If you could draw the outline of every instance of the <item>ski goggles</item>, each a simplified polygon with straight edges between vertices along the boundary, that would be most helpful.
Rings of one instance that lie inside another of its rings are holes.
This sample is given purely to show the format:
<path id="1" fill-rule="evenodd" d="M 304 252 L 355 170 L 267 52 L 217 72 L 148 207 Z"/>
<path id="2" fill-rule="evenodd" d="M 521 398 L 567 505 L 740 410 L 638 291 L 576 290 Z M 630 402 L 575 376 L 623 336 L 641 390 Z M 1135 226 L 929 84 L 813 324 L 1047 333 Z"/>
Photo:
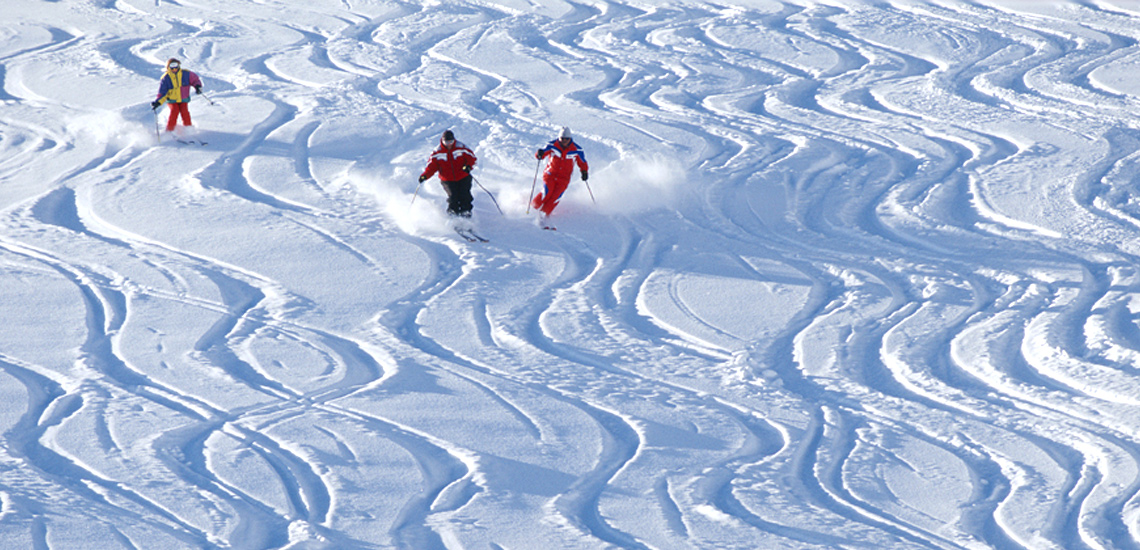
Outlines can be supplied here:
<path id="1" fill-rule="evenodd" d="M 172 70 L 178 70 L 180 67 L 181 66 L 177 63 L 173 63 L 169 65 L 168 68 Z"/>

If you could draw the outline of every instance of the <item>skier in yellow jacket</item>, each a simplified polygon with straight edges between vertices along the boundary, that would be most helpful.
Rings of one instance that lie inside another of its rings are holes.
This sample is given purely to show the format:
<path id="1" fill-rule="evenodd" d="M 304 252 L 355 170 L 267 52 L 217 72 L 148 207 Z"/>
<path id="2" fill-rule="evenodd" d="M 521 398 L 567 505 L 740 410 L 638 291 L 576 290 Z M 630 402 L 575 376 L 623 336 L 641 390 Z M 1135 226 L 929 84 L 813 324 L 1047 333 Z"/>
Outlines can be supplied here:
<path id="1" fill-rule="evenodd" d="M 160 86 L 156 100 L 151 105 L 155 110 L 164 103 L 168 104 L 170 113 L 166 128 L 166 132 L 171 132 L 175 129 L 179 117 L 181 117 L 184 127 L 192 125 L 188 104 L 190 100 L 190 91 L 192 87 L 196 93 L 201 94 L 202 82 L 198 75 L 190 71 L 181 69 L 180 61 L 175 58 L 170 58 L 167 63 L 165 72 L 160 81 Z"/>

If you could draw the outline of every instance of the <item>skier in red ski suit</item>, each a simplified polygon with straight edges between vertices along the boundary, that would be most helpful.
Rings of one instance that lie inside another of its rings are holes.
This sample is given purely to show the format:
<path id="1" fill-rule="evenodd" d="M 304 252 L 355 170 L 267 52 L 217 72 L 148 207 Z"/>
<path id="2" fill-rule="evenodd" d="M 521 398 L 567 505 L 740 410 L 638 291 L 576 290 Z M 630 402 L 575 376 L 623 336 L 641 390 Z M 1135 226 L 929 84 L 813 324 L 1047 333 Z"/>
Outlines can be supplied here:
<path id="1" fill-rule="evenodd" d="M 585 157 L 585 152 L 574 142 L 569 128 L 563 127 L 557 139 L 550 141 L 544 148 L 537 150 L 536 157 L 540 160 L 550 157 L 543 175 L 544 191 L 536 195 L 532 201 L 532 207 L 542 212 L 545 217 L 550 215 L 569 185 L 575 164 L 577 164 L 583 181 L 588 180 L 588 164 Z"/>
<path id="2" fill-rule="evenodd" d="M 420 184 L 437 173 L 448 197 L 448 215 L 467 218 L 471 216 L 473 198 L 471 193 L 472 185 L 472 177 L 470 173 L 477 160 L 472 150 L 460 142 L 456 141 L 452 130 L 446 130 L 442 135 L 439 146 L 430 156 L 428 165 L 419 177 Z"/>
<path id="3" fill-rule="evenodd" d="M 175 128 L 180 115 L 184 126 L 192 126 L 188 104 L 190 100 L 190 89 L 193 88 L 199 95 L 203 84 L 198 75 L 190 71 L 181 69 L 179 60 L 175 58 L 170 58 L 167 63 L 165 72 L 160 81 L 160 86 L 156 100 L 151 104 L 152 110 L 156 110 L 163 102 L 168 104 L 170 113 L 166 128 L 166 132 L 172 132 Z"/>

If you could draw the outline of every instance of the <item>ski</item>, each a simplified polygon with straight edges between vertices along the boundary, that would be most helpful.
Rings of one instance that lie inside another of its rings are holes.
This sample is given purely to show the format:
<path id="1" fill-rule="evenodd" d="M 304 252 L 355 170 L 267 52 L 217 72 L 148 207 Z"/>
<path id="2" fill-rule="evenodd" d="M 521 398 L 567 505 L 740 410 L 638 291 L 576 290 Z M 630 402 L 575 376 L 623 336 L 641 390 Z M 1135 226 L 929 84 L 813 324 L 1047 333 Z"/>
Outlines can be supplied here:
<path id="1" fill-rule="evenodd" d="M 454 228 L 455 232 L 464 239 L 469 242 L 489 242 L 489 240 L 481 236 L 476 233 L 471 229 L 463 228 Z"/>
<path id="2" fill-rule="evenodd" d="M 557 228 L 552 225 L 543 225 L 542 228 L 543 230 L 556 231 L 557 231 Z"/>
<path id="3" fill-rule="evenodd" d="M 207 145 L 208 142 L 191 140 L 175 139 L 180 143 L 188 145 L 193 144 L 197 144 L 203 146 Z"/>

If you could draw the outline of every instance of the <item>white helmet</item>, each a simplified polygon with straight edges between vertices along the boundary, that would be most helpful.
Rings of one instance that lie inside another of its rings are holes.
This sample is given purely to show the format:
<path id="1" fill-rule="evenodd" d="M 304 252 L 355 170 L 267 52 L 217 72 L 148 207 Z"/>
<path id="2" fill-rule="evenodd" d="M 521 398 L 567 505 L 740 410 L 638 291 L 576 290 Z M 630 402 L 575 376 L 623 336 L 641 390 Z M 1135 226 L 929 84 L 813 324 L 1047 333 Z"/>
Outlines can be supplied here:
<path id="1" fill-rule="evenodd" d="M 558 137 L 561 138 L 572 138 L 572 136 L 571 132 L 569 128 L 564 126 L 565 127 L 562 127 Z"/>

